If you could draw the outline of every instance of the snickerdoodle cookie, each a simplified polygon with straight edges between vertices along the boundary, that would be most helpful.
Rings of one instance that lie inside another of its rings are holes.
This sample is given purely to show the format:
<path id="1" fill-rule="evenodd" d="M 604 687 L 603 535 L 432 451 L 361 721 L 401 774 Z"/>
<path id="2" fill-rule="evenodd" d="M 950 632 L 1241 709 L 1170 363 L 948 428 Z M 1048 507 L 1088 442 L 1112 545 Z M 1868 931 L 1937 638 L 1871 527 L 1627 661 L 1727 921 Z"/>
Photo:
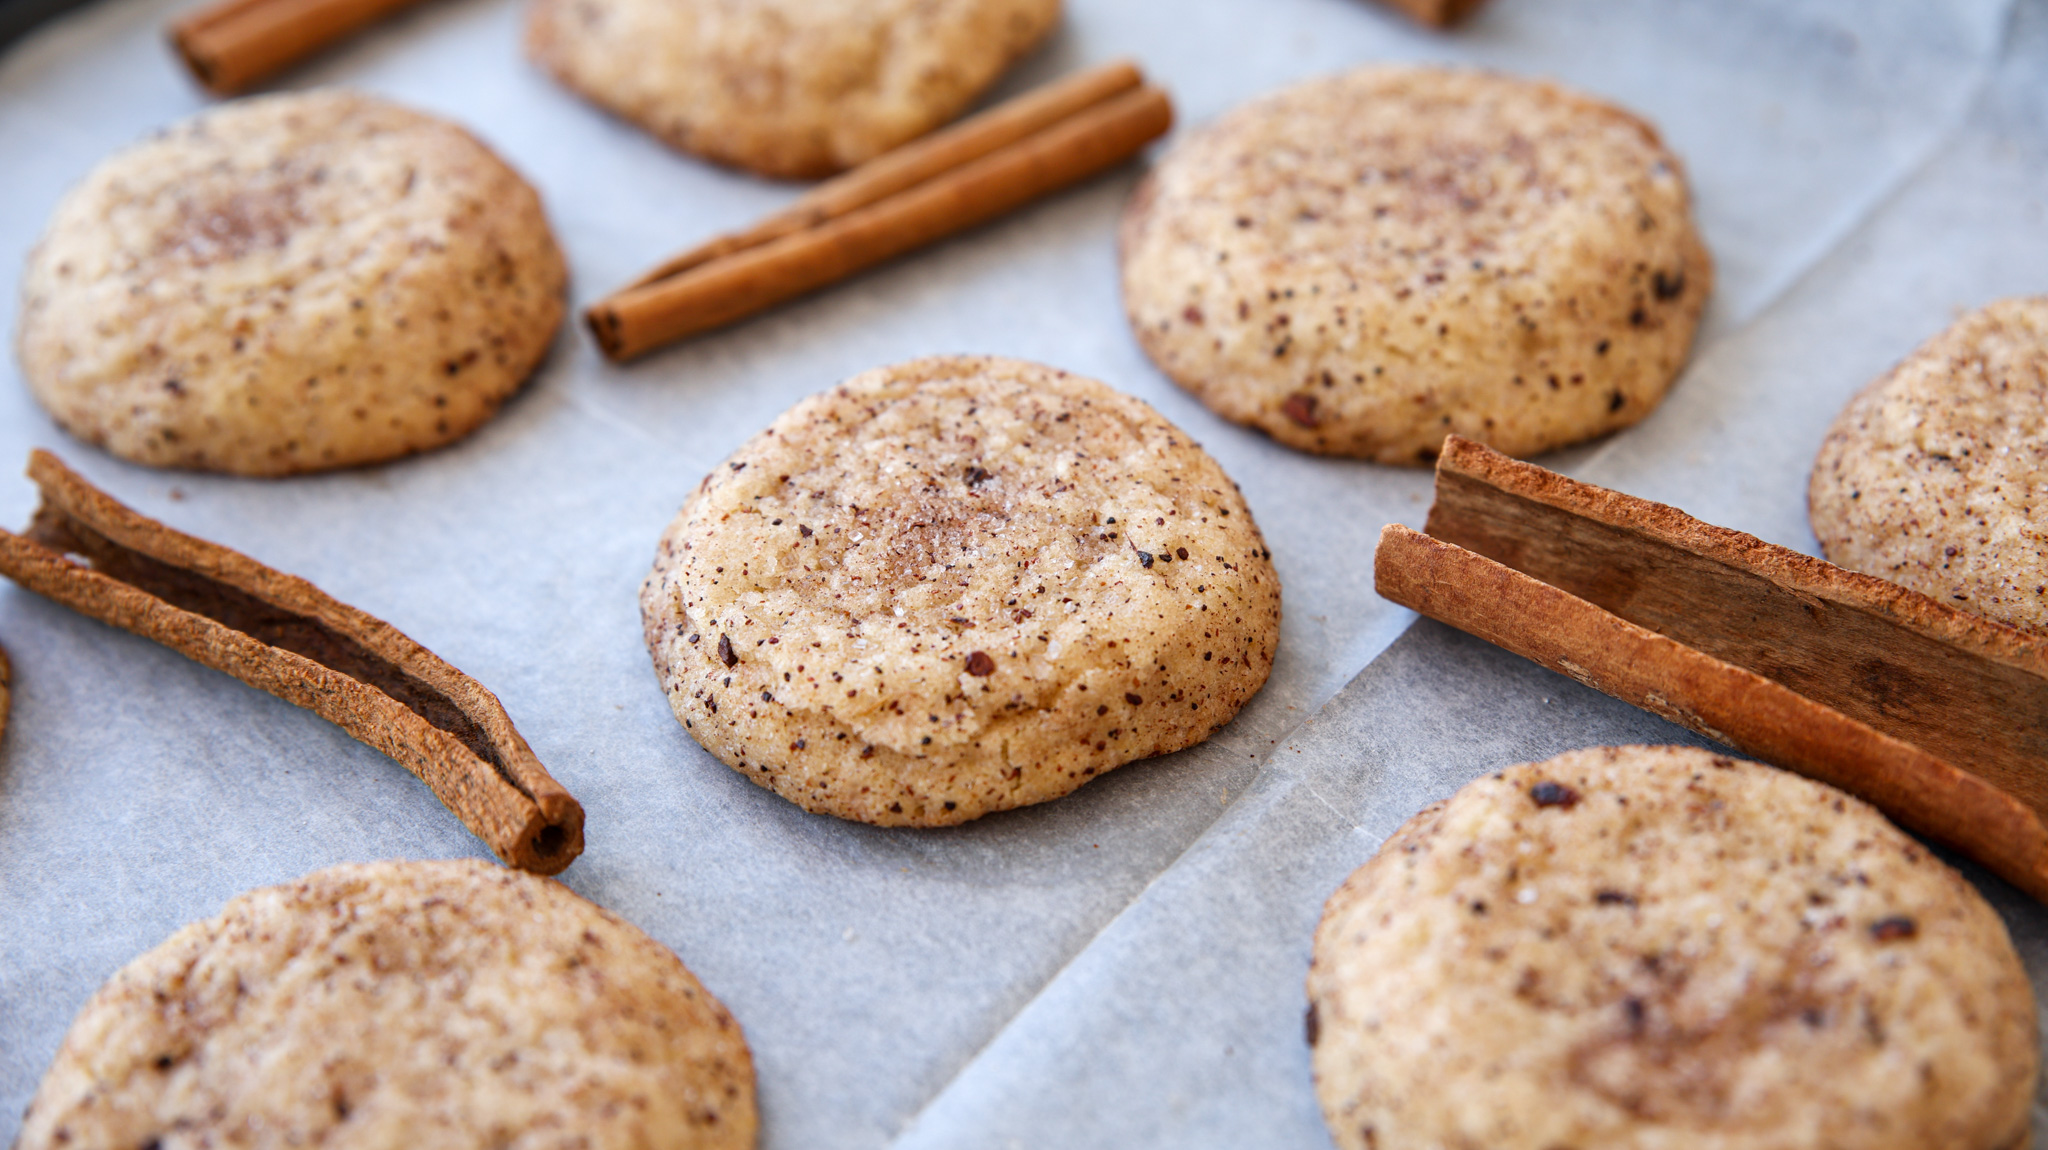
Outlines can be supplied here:
<path id="1" fill-rule="evenodd" d="M 28 264 L 18 336 L 19 354 L 30 389 L 66 431 L 127 458 L 151 465 L 276 476 L 374 462 L 441 445 L 465 435 L 495 412 L 543 357 L 564 312 L 565 267 L 533 189 L 469 133 L 444 121 L 354 92 L 328 90 L 251 99 L 219 106 L 109 158 L 63 199 Z"/>
<path id="2" fill-rule="evenodd" d="M 1723 1150 L 2010 1150 L 2026 1143 L 2038 1058 L 2033 991 L 2000 918 L 1963 878 L 1856 798 L 1793 774 L 1687 747 L 1627 747 L 1581 750 L 1483 778 L 1414 817 L 1331 897 L 1315 937 L 1308 1026 L 1317 1091 L 1337 1145 L 1347 1150 L 1478 1145 L 1501 1149 L 1707 1147 Z"/>
<path id="3" fill-rule="evenodd" d="M 1694 227 L 1682 169 L 1649 125 L 1621 109 L 1553 85 L 1472 71 L 1409 66 L 1369 68 L 1288 88 L 1239 108 L 1178 144 L 1133 195 L 1121 228 L 1125 309 L 1143 349 L 1163 371 L 1222 415 L 1304 450 L 1400 463 L 1430 463 L 1448 432 L 1518 455 L 1537 453 L 1633 424 L 1654 408 L 1685 361 L 1712 279 L 1712 263 Z"/>
<path id="4" fill-rule="evenodd" d="M 1857 395 L 1838 416 L 1820 450 L 1809 484 L 1809 510 L 1815 533 L 1829 561 L 1890 580 L 1965 610 L 2036 633 L 2048 633 L 2048 508 L 2041 501 L 2048 486 L 2048 296 L 1998 301 L 1957 321 Z"/>
<path id="5" fill-rule="evenodd" d="M 553 881 L 473 860 L 342 865 L 232 899 L 217 917 L 187 926 L 119 971 L 81 1010 L 25 1116 L 19 1148 L 191 1146 L 659 1147 L 736 1150 L 754 1146 L 756 1125 L 752 1061 L 738 1025 L 667 948 Z"/>
<path id="6" fill-rule="evenodd" d="M 1060 14 L 1060 0 L 533 0 L 527 23 L 527 53 L 566 86 L 680 149 L 771 176 L 809 179 L 855 166 L 950 120 L 1053 28 Z"/>
<path id="7" fill-rule="evenodd" d="M 1117 765 L 1193 745 L 1229 720 L 1261 686 L 1271 668 L 1281 609 L 1277 575 L 1243 498 L 1215 460 L 1147 405 L 1095 381 L 1030 363 L 998 358 L 938 357 L 870 371 L 795 405 L 702 482 L 665 534 L 640 597 L 649 650 L 675 713 L 698 742 L 747 777 L 810 810 L 882 825 L 939 826 L 1061 796 Z"/>

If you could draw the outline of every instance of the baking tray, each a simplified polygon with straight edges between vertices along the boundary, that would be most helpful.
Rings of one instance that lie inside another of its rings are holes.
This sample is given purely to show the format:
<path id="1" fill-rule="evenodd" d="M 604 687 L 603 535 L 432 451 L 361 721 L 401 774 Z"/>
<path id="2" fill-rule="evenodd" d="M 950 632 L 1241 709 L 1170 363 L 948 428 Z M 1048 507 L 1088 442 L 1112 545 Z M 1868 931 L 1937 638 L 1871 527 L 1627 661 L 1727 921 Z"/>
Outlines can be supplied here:
<path id="1" fill-rule="evenodd" d="M 461 445 L 388 466 L 279 482 L 136 469 L 65 438 L 27 397 L 11 358 L 0 364 L 0 471 L 44 445 L 138 510 L 302 576 L 407 632 L 496 691 L 544 762 L 586 804 L 589 848 L 562 880 L 675 949 L 744 1024 L 758 1060 L 765 1146 L 1327 1146 L 1309 1083 L 1301 984 L 1319 903 L 1410 812 L 1498 765 L 1592 743 L 1693 737 L 1380 600 L 1371 591 L 1371 543 L 1385 522 L 1421 523 L 1429 474 L 1298 455 L 1210 415 L 1145 362 L 1125 328 L 1116 288 L 1114 225 L 1139 163 L 991 225 L 737 328 L 614 368 L 575 330 L 503 415 Z M 1272 682 L 1235 722 L 1200 748 L 1115 771 L 1065 800 L 944 831 L 883 831 L 805 814 L 713 761 L 671 719 L 641 646 L 635 594 L 660 531 L 700 476 L 799 397 L 874 365 L 948 350 L 1022 355 L 1094 376 L 1150 402 L 1204 443 L 1242 485 L 1284 581 L 1285 619 Z M 1544 463 L 1806 551 L 1806 467 L 1841 402 L 1963 307 L 2040 289 L 2048 259 L 2048 3 L 1499 0 L 1457 34 L 1430 34 L 1359 0 L 1070 0 L 1065 27 L 995 95 L 1125 54 L 1174 92 L 1185 126 L 1294 79 L 1381 59 L 1444 59 L 1551 77 L 1615 99 L 1654 120 L 1687 164 L 1720 277 L 1692 364 L 1664 406 L 1640 427 Z M 319 719 L 10 587 L 0 589 L 0 639 L 15 656 L 16 710 L 0 754 L 0 1140 L 6 1140 L 77 1006 L 119 965 L 237 892 L 347 859 L 483 855 L 482 847 L 405 771 Z M 583 304 L 689 243 L 761 216 L 800 191 L 684 159 L 566 95 L 519 58 L 517 0 L 433 0 L 284 78 L 283 87 L 347 82 L 468 124 L 542 189 Z M 206 103 L 162 45 L 168 0 L 105 0 L 51 21 L 0 55 L 0 264 L 18 268 L 60 194 L 108 152 Z M 1966 866 L 2005 917 L 2032 972 L 2048 971 L 2048 914 Z M 0 478 L 0 523 L 25 523 L 35 502 L 27 481 Z M 0 313 L 14 314 L 18 280 L 0 276 Z"/>

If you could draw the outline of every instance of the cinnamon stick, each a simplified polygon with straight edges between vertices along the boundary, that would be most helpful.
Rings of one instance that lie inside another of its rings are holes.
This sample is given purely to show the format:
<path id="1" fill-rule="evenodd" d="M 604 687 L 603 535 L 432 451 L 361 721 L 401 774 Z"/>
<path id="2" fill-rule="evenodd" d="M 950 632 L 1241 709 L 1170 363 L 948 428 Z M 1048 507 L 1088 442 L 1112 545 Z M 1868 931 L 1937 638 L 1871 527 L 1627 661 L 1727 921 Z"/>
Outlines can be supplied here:
<path id="1" fill-rule="evenodd" d="M 543 874 L 559 873 L 582 851 L 584 811 L 541 765 L 491 692 L 384 622 L 335 600 L 302 579 L 275 571 L 238 552 L 177 532 L 114 501 L 40 449 L 32 454 L 28 473 L 41 489 L 43 503 L 22 535 L 0 530 L 0 571 L 19 585 L 103 622 L 145 637 L 324 717 L 407 767 L 508 865 Z"/>
<path id="2" fill-rule="evenodd" d="M 2048 643 L 1885 582 L 1693 518 L 1676 509 L 1574 481 L 1453 436 L 1444 447 L 1426 536 L 1395 525 L 1383 532 L 1375 572 L 1381 594 L 1731 746 L 1861 795 L 1908 827 L 1963 849 L 2039 900 L 2048 895 Z"/>
<path id="3" fill-rule="evenodd" d="M 194 76 L 210 92 L 223 96 L 239 94 L 341 38 L 418 0 L 220 0 L 181 17 L 168 30 L 173 45 Z"/>
<path id="4" fill-rule="evenodd" d="M 1172 126 L 1172 103 L 1161 89 L 1126 84 L 1137 75 L 1127 64 L 1115 66 L 1028 94 L 929 140 L 872 161 L 756 227 L 687 252 L 588 309 L 585 319 L 606 355 L 623 361 L 674 340 L 727 324 L 978 224 L 1120 163 Z"/>
<path id="5" fill-rule="evenodd" d="M 788 207 L 745 230 L 719 237 L 670 259 L 626 286 L 630 289 L 645 286 L 710 261 L 835 219 L 1013 144 L 1122 93 L 1138 88 L 1143 82 L 1137 66 L 1129 60 L 1120 60 L 1052 82 L 896 149 L 820 185 Z"/>

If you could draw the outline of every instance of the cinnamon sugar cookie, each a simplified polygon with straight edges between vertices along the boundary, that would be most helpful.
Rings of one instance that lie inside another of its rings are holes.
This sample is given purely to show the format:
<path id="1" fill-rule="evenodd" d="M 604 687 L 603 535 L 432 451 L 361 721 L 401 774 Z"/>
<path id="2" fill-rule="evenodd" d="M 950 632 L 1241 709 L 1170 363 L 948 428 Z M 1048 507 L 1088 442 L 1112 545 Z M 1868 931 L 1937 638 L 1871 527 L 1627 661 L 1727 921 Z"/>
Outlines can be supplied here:
<path id="1" fill-rule="evenodd" d="M 738 1025 L 667 948 L 551 880 L 473 860 L 342 865 L 236 897 L 213 919 L 189 925 L 118 972 L 81 1010 L 25 1116 L 18 1147 L 276 1146 L 375 1147 L 665 1147 L 740 1150 L 754 1146 L 757 1125 L 751 1059 Z"/>
<path id="2" fill-rule="evenodd" d="M 568 88 L 634 122 L 678 149 L 775 177 L 812 178 L 852 167 L 953 119 L 1018 58 L 1042 40 L 1059 19 L 1060 0 L 533 0 L 527 23 L 527 53 Z"/>
<path id="3" fill-rule="evenodd" d="M 1315 1086 L 1336 1144 L 1345 1150 L 1480 1146 L 1503 1150 L 1712 1147 L 1722 1150 L 2012 1150 L 2027 1143 L 2038 1058 L 2034 994 L 2001 919 L 1964 879 L 1861 801 L 1796 775 L 1689 747 L 1584 749 L 1478 780 L 1414 817 L 1330 898 L 1317 933 L 1308 983 Z"/>
<path id="4" fill-rule="evenodd" d="M 1062 796 L 1117 765 L 1193 745 L 1227 722 L 1264 682 L 1271 668 L 1281 609 L 1277 576 L 1242 496 L 1212 458 L 1147 405 L 1087 378 L 1000 357 L 937 357 L 868 372 L 794 406 L 707 477 L 666 533 L 640 596 L 648 644 L 675 715 L 702 745 L 749 779 L 812 811 L 883 825 L 936 826 Z"/>
<path id="5" fill-rule="evenodd" d="M 18 338 L 24 376 L 36 397 L 66 431 L 133 461 L 157 465 L 273 476 L 363 464 L 435 447 L 464 436 L 495 412 L 542 358 L 563 315 L 565 267 L 533 189 L 470 134 L 451 124 L 362 94 L 329 90 L 244 100 L 217 107 L 109 158 L 64 198 L 28 264 Z"/>
<path id="6" fill-rule="evenodd" d="M 1471 71 L 1389 65 L 1309 82 L 1256 100 L 1181 141 L 1131 198 L 1121 232 L 1124 302 L 1139 343 L 1160 369 L 1220 414 L 1303 450 L 1397 463 L 1429 463 L 1453 431 L 1514 455 L 1530 455 L 1634 424 L 1656 406 L 1686 359 L 1712 280 L 1712 264 L 1694 226 L 1681 167 L 1647 124 L 1625 111 L 1554 85 Z"/>
<path id="7" fill-rule="evenodd" d="M 2036 633 L 2048 633 L 2048 507 L 2039 502 L 2048 486 L 2048 296 L 1996 302 L 1957 321 L 1856 396 L 1838 416 L 1820 450 L 1810 480 L 1809 507 L 1813 528 L 1828 561 L 1893 581 L 1954 606 Z"/>

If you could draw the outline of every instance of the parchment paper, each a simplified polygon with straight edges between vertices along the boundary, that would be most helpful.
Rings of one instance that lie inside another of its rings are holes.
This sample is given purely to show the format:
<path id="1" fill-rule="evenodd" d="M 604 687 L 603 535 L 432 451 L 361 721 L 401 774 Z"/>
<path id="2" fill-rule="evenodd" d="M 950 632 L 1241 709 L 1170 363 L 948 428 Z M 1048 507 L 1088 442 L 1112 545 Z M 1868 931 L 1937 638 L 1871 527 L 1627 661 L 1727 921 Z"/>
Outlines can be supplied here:
<path id="1" fill-rule="evenodd" d="M 765 1146 L 1324 1146 L 1301 1033 L 1303 969 L 1320 901 L 1410 812 L 1498 765 L 1604 741 L 1693 741 L 1685 733 L 1381 601 L 1371 592 L 1371 542 L 1386 521 L 1421 522 L 1429 475 L 1294 454 L 1213 417 L 1151 369 L 1127 334 L 1117 296 L 1112 232 L 1137 164 L 807 301 L 622 369 L 606 365 L 578 330 L 501 417 L 462 445 L 386 467 L 287 481 L 234 480 L 133 468 L 64 437 L 29 399 L 10 356 L 0 367 L 0 474 L 45 445 L 141 511 L 299 574 L 406 631 L 496 691 L 542 759 L 587 807 L 589 848 L 562 880 L 671 945 L 743 1023 L 758 1061 Z M 699 477 L 791 402 L 865 367 L 946 350 L 1017 354 L 1087 373 L 1148 400 L 1202 441 L 1242 485 L 1283 575 L 1286 619 L 1273 680 L 1237 721 L 1201 748 L 1116 771 L 1062 801 L 937 832 L 882 831 L 805 814 L 710 759 L 671 718 L 641 646 L 634 594 L 660 531 Z M 1616 99 L 1653 119 L 1687 163 L 1720 277 L 1692 368 L 1644 426 L 1543 462 L 1808 551 L 1804 477 L 1827 422 L 1849 394 L 1968 305 L 2048 288 L 2048 2 L 1500 0 L 1456 35 L 1428 34 L 1357 0 L 1070 0 L 1066 27 L 1002 91 L 1125 54 L 1172 90 L 1185 125 L 1291 80 L 1379 59 L 1439 58 L 1552 77 Z M 155 647 L 0 584 L 0 639 L 15 656 L 15 714 L 0 751 L 0 1140 L 7 1140 L 75 1009 L 120 964 L 238 892 L 344 860 L 486 853 L 411 775 L 322 721 Z M 560 91 L 519 58 L 517 0 L 435 0 L 289 77 L 288 87 L 347 82 L 466 123 L 539 186 L 570 260 L 579 305 L 706 234 L 744 224 L 799 192 L 681 158 Z M 0 54 L 0 268 L 18 268 L 60 194 L 108 152 L 204 104 L 160 42 L 170 0 L 101 0 Z M 2048 914 L 1970 869 L 2005 915 L 2033 970 L 2048 971 Z M 35 502 L 27 481 L 0 479 L 0 524 L 24 524 Z M 18 280 L 0 272 L 0 312 L 14 314 Z"/>

